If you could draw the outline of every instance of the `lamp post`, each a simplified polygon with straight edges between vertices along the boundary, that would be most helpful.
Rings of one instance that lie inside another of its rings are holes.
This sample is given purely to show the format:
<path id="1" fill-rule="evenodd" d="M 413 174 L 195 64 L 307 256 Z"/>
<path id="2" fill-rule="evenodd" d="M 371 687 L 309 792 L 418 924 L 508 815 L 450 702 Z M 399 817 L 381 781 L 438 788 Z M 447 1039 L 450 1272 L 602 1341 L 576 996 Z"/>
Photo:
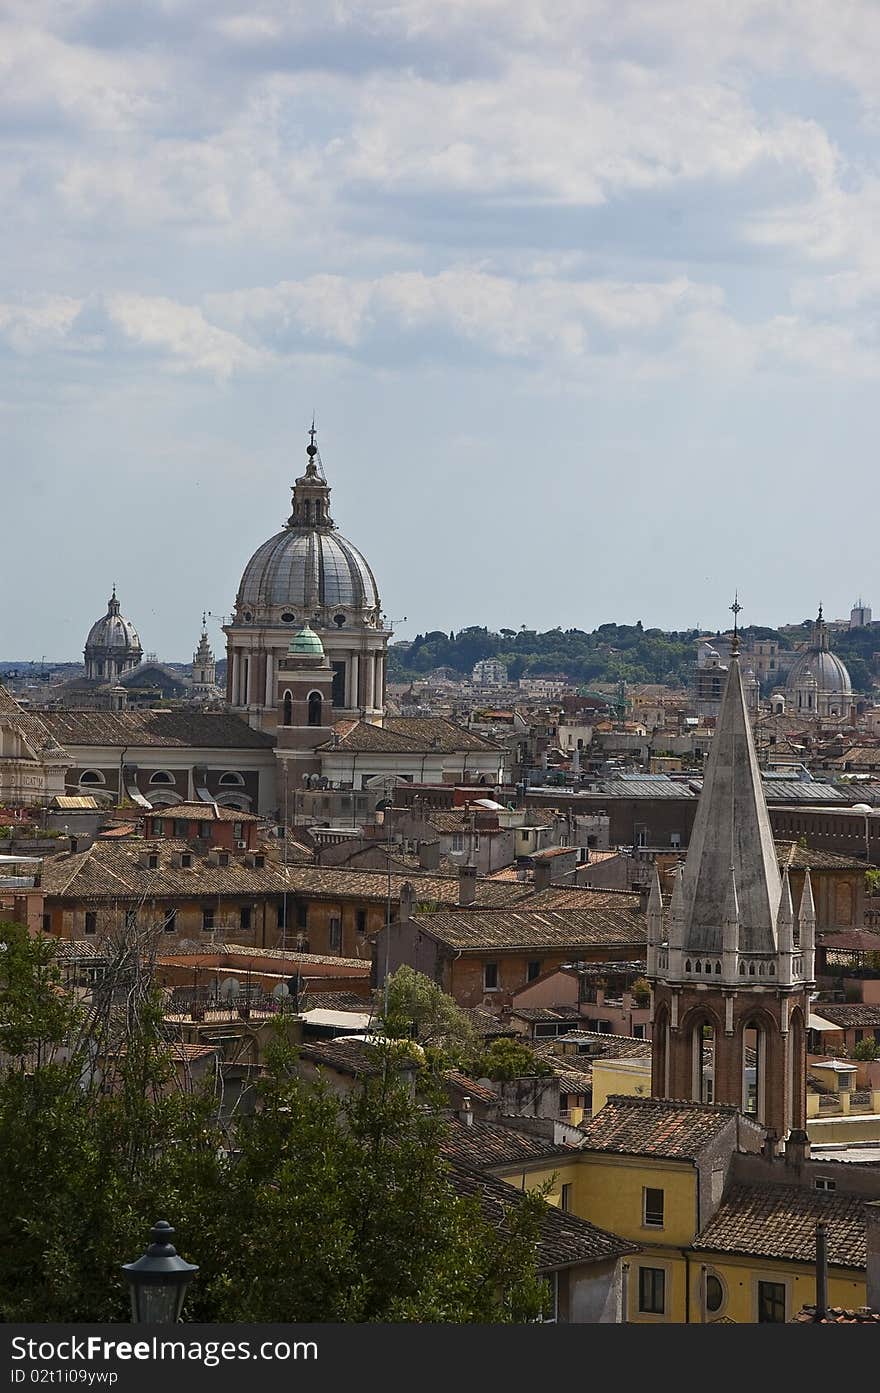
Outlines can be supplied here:
<path id="1" fill-rule="evenodd" d="M 130 1286 L 133 1323 L 158 1324 L 173 1324 L 179 1321 L 188 1285 L 199 1271 L 198 1266 L 187 1263 L 177 1253 L 171 1241 L 175 1230 L 163 1219 L 152 1228 L 150 1245 L 139 1259 L 121 1267 Z"/>

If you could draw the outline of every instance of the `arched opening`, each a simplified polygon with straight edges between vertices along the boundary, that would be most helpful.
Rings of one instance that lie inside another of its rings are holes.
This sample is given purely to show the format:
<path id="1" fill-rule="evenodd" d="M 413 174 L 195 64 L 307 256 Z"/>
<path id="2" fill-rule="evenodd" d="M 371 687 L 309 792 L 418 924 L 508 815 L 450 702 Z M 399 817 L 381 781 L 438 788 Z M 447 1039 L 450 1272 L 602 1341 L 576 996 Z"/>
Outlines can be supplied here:
<path id="1" fill-rule="evenodd" d="M 745 1023 L 742 1032 L 741 1074 L 742 1080 L 742 1111 L 762 1123 L 765 1118 L 765 1100 L 766 1034 L 759 1022 L 753 1020 Z"/>
<path id="2" fill-rule="evenodd" d="M 704 1103 L 712 1103 L 715 1098 L 715 1073 L 716 1031 L 714 1022 L 706 1015 L 701 1012 L 690 1020 L 689 1029 L 691 1077 L 690 1082 L 690 1096 L 693 1101 Z"/>
<path id="3" fill-rule="evenodd" d="M 288 726 L 292 725 L 292 695 L 290 691 L 286 690 L 283 697 L 283 725 Z"/>
<path id="4" fill-rule="evenodd" d="M 80 775 L 79 782 L 82 785 L 103 785 L 105 781 L 103 774 L 95 770 L 86 770 Z"/>
<path id="5" fill-rule="evenodd" d="M 320 726 L 322 723 L 322 712 L 323 700 L 321 694 L 316 691 L 311 691 L 308 697 L 308 724 L 311 726 Z"/>
<path id="6" fill-rule="evenodd" d="M 652 1032 L 653 1073 L 652 1082 L 652 1092 L 655 1097 L 669 1097 L 668 1060 L 669 1056 L 668 1049 L 669 1019 L 667 1007 L 663 1005 L 656 1011 Z"/>
<path id="7" fill-rule="evenodd" d="M 239 773 L 234 771 L 227 771 L 222 774 L 219 780 L 219 785 L 230 785 L 243 786 L 245 781 L 243 776 Z"/>
<path id="8" fill-rule="evenodd" d="M 150 776 L 150 784 L 174 785 L 175 781 L 173 775 L 169 772 L 165 770 L 157 770 Z"/>
<path id="9" fill-rule="evenodd" d="M 792 1011 L 789 1021 L 789 1094 L 786 1115 L 786 1124 L 789 1129 L 803 1129 L 805 1125 L 806 1097 L 805 1025 L 802 1012 L 797 1008 Z"/>

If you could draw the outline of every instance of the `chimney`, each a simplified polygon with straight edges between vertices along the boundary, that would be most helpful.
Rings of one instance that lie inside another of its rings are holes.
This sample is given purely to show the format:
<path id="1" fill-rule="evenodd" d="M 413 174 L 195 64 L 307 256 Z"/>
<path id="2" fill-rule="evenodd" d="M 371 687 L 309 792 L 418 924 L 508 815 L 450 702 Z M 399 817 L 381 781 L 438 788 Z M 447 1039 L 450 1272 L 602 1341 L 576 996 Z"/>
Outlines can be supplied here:
<path id="1" fill-rule="evenodd" d="M 420 841 L 418 846 L 419 864 L 421 869 L 429 871 L 437 871 L 440 863 L 440 843 L 437 839 L 430 841 Z"/>
<path id="2" fill-rule="evenodd" d="M 461 865 L 459 872 L 459 907 L 467 907 L 474 903 L 476 896 L 477 870 L 475 866 L 469 865 Z"/>
<path id="3" fill-rule="evenodd" d="M 534 876 L 533 880 L 535 891 L 543 890 L 549 887 L 551 883 L 552 864 L 550 860 L 546 858 L 534 858 L 533 865 Z"/>
<path id="4" fill-rule="evenodd" d="M 471 1100 L 469 1096 L 464 1096 L 458 1114 L 459 1121 L 466 1126 L 470 1128 L 473 1124 L 474 1117 L 472 1109 Z"/>
<path id="5" fill-rule="evenodd" d="M 805 1130 L 792 1128 L 784 1144 L 785 1162 L 786 1166 L 799 1167 L 809 1158 L 810 1150 L 809 1138 Z"/>
<path id="6" fill-rule="evenodd" d="M 816 1307 L 815 1318 L 817 1322 L 824 1320 L 827 1312 L 828 1300 L 828 1269 L 827 1230 L 825 1220 L 819 1220 L 816 1225 Z"/>
<path id="7" fill-rule="evenodd" d="M 406 924 L 411 920 L 412 916 L 414 901 L 414 890 L 412 884 L 407 881 L 401 887 L 399 899 L 399 924 Z"/>
<path id="8" fill-rule="evenodd" d="M 874 1311 L 880 1311 L 880 1200 L 866 1203 L 864 1211 L 866 1224 L 867 1256 L 867 1305 Z"/>

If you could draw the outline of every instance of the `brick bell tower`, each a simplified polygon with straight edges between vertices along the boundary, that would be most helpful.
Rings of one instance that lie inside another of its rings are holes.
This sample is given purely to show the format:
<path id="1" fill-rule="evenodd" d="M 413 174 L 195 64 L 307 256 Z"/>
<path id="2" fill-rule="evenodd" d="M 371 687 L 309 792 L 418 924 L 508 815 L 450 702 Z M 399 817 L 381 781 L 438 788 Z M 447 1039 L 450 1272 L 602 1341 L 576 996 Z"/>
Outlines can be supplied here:
<path id="1" fill-rule="evenodd" d="M 779 1142 L 791 1131 L 803 1131 L 806 1120 L 806 1031 L 814 970 L 815 910 L 808 870 L 798 911 L 794 911 L 787 873 L 780 875 L 740 673 L 738 632 L 735 626 L 728 674 L 686 861 L 677 871 L 671 897 L 665 905 L 656 869 L 648 906 L 647 974 L 652 986 L 652 1096 L 734 1105 L 774 1132 Z"/>

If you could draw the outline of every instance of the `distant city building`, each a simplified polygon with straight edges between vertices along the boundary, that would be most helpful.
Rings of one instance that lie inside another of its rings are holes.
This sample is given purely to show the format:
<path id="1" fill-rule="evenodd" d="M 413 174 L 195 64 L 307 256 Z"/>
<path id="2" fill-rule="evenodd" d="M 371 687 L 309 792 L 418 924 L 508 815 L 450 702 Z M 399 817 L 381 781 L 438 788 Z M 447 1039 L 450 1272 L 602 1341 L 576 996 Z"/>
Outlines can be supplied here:
<path id="1" fill-rule="evenodd" d="M 849 628 L 852 629 L 869 626 L 872 622 L 872 611 L 870 606 L 866 606 L 860 597 L 851 611 Z"/>
<path id="2" fill-rule="evenodd" d="M 472 672 L 472 681 L 479 686 L 506 686 L 508 681 L 508 671 L 506 665 L 497 659 L 489 658 L 477 662 L 474 666 Z"/>
<path id="3" fill-rule="evenodd" d="M 722 663 L 719 651 L 705 640 L 700 640 L 698 648 L 695 675 L 695 707 L 698 718 L 716 718 L 719 713 L 728 668 Z"/>
<path id="4" fill-rule="evenodd" d="M 852 698 L 851 680 L 845 663 L 830 651 L 828 629 L 820 606 L 816 622 L 813 627 L 810 643 L 795 660 L 788 673 L 785 691 L 789 708 L 797 713 L 813 714 L 822 717 L 840 717 L 848 714 Z"/>
<path id="5" fill-rule="evenodd" d="M 196 697 L 218 697 L 222 695 L 216 685 L 216 661 L 209 641 L 206 624 L 206 614 L 203 613 L 202 630 L 199 644 L 193 656 L 192 673 L 192 694 Z"/>

